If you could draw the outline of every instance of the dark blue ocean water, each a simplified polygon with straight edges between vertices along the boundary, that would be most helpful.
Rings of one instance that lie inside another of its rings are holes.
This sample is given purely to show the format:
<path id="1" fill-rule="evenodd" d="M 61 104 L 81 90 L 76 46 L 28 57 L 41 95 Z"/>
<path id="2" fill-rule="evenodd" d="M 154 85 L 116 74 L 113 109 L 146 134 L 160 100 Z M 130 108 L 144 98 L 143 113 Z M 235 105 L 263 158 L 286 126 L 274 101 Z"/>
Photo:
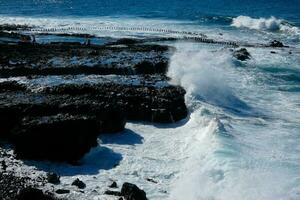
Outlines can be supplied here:
<path id="1" fill-rule="evenodd" d="M 300 26 L 300 0 L 255 0 L 257 1 L 249 0 L 176 0 L 0 0 L 0 15 L 17 16 L 41 16 L 45 17 L 56 16 L 68 16 L 85 17 L 108 16 L 135 16 L 147 18 L 160 18 L 182 20 L 190 20 L 203 22 L 203 19 L 209 19 L 204 22 L 221 23 L 231 23 L 221 18 L 215 19 L 214 16 L 233 17 L 243 15 L 254 17 L 267 17 L 274 16 L 285 19 Z"/>
<path id="2" fill-rule="evenodd" d="M 161 129 L 141 124 L 128 123 L 128 128 L 143 138 L 143 143 L 134 147 L 109 146 L 125 155 L 124 160 L 116 171 L 110 171 L 105 174 L 100 171 L 97 178 L 84 176 L 91 189 L 108 184 L 102 177 L 118 177 L 119 181 L 135 182 L 139 179 L 139 186 L 146 190 L 149 199 L 194 200 L 275 200 L 300 200 L 300 45 L 300 0 L 146 0 L 0 0 L 0 24 L 29 24 L 47 32 L 54 30 L 58 32 L 87 33 L 98 36 L 125 37 L 166 36 L 166 31 L 152 32 L 142 27 L 166 30 L 201 32 L 214 39 L 266 44 L 276 38 L 292 48 L 274 49 L 255 47 L 247 48 L 251 55 L 251 60 L 244 62 L 240 62 L 233 58 L 231 48 L 216 45 L 188 42 L 169 44 L 175 46 L 177 50 L 171 58 L 168 75 L 175 84 L 179 84 L 187 90 L 186 100 L 192 115 L 185 126 Z M 141 177 L 155 177 L 159 185 L 143 181 Z M 142 28 L 134 31 L 117 31 L 116 27 Z M 79 200 L 92 199 L 101 199 L 94 191 L 90 198 L 75 198 Z M 58 81 L 58 77 L 49 77 L 49 82 Z M 103 161 L 98 157 L 89 156 L 89 159 Z M 112 27 L 108 31 L 101 27 Z M 79 42 L 83 42 L 82 38 L 76 38 Z M 181 36 L 175 34 L 170 36 Z"/>

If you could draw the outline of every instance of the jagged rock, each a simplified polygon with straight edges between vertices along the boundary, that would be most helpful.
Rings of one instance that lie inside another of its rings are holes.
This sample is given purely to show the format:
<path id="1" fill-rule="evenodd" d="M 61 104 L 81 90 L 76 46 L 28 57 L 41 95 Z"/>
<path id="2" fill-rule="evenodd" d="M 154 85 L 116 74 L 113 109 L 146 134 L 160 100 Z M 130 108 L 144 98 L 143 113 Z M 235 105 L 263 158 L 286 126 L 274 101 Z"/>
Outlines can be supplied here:
<path id="1" fill-rule="evenodd" d="M 11 130 L 18 124 L 21 118 L 20 114 L 21 110 L 19 106 L 13 105 L 5 105 L 7 104 L 1 105 L 0 103 L 0 120 L 1 124 L 0 129 L 0 138 L 5 139 L 9 139 L 10 137 Z"/>
<path id="2" fill-rule="evenodd" d="M 70 193 L 70 190 L 63 189 L 59 189 L 55 191 L 55 193 L 60 194 L 65 194 Z"/>
<path id="3" fill-rule="evenodd" d="M 160 73 L 165 74 L 167 70 L 168 66 L 168 64 L 167 62 L 163 62 L 155 63 L 155 64 L 149 61 L 142 61 L 134 66 L 134 68 L 137 74 L 153 74 Z"/>
<path id="4" fill-rule="evenodd" d="M 150 178 L 146 178 L 147 181 L 157 184 L 158 182 Z"/>
<path id="5" fill-rule="evenodd" d="M 76 186 L 80 189 L 84 189 L 86 186 L 86 184 L 84 182 L 77 178 L 77 179 L 74 180 L 72 184 L 72 185 Z"/>
<path id="6" fill-rule="evenodd" d="M 118 188 L 117 183 L 115 181 L 108 187 L 113 188 Z"/>
<path id="7" fill-rule="evenodd" d="M 274 40 L 270 42 L 269 46 L 272 47 L 284 47 L 284 44 L 282 42 L 275 40 Z"/>
<path id="8" fill-rule="evenodd" d="M 250 53 L 246 50 L 248 49 L 242 48 L 233 52 L 233 56 L 237 59 L 243 61 L 250 59 L 251 57 Z"/>
<path id="9" fill-rule="evenodd" d="M 123 184 L 121 191 L 121 195 L 124 196 L 125 200 L 147 200 L 146 194 L 143 190 L 139 189 L 136 185 L 129 183 L 127 183 L 127 182 Z"/>
<path id="10" fill-rule="evenodd" d="M 167 123 L 171 121 L 174 121 L 171 114 L 168 110 L 164 109 L 152 109 L 152 121 L 154 122 Z"/>
<path id="11" fill-rule="evenodd" d="M 127 119 L 132 120 L 142 120 L 163 123 L 172 123 L 187 117 L 187 110 L 184 99 L 185 92 L 181 87 L 175 86 L 170 86 L 161 88 L 149 87 L 130 86 L 114 84 L 103 84 L 95 85 L 85 84 L 83 85 L 63 85 L 44 89 L 46 93 L 59 95 L 66 94 L 74 96 L 77 95 L 91 95 L 90 98 L 100 101 L 109 103 L 111 105 L 116 105 L 124 111 Z M 121 122 L 122 117 L 116 113 L 112 119 L 121 119 L 117 122 Z M 122 124 L 118 125 L 121 129 Z M 115 121 L 113 126 L 116 126 Z"/>
<path id="12" fill-rule="evenodd" d="M 109 195 L 117 196 L 121 196 L 121 192 L 117 191 L 106 190 L 104 193 L 104 194 Z"/>
<path id="13" fill-rule="evenodd" d="M 6 163 L 3 159 L 1 162 L 1 167 L 3 171 L 6 171 L 7 167 Z"/>
<path id="14" fill-rule="evenodd" d="M 6 58 L 4 59 L 0 59 L 0 76 L 3 77 L 18 76 L 41 75 L 65 75 L 88 74 L 108 75 L 106 74 L 130 75 L 135 72 L 134 67 L 138 62 L 143 63 L 143 61 L 149 62 L 153 65 L 150 70 L 144 70 L 142 67 L 139 73 L 143 75 L 143 71 L 150 73 L 165 73 L 168 65 L 168 55 L 169 47 L 165 46 L 145 44 L 133 44 L 126 47 L 104 45 L 100 46 L 95 45 L 91 46 L 81 45 L 80 43 L 60 42 L 52 42 L 49 44 L 33 44 L 28 42 L 17 45 L 12 45 L 3 43 L 0 43 L 0 49 L 5 49 L 5 51 L 0 51 L 0 58 Z M 110 59 L 110 63 L 106 61 Z"/>
<path id="15" fill-rule="evenodd" d="M 14 146 L 14 151 L 18 158 L 22 158 L 38 160 L 45 160 L 68 161 L 70 162 L 78 160 L 93 147 L 97 145 L 97 137 L 99 133 L 99 125 L 96 119 L 91 117 L 83 117 L 67 115 L 60 115 L 62 114 L 54 116 L 36 117 L 24 118 L 21 123 L 13 132 L 12 139 Z"/>
<path id="16" fill-rule="evenodd" d="M 17 194 L 16 200 L 55 200 L 55 198 L 49 195 L 43 193 L 43 191 L 38 189 L 32 188 L 27 188 L 20 190 L 20 191 L 18 195 Z"/>
<path id="17" fill-rule="evenodd" d="M 55 173 L 47 173 L 47 179 L 48 183 L 57 184 L 61 183 L 60 182 L 60 176 Z"/>
<path id="18" fill-rule="evenodd" d="M 15 91 L 25 91 L 27 89 L 25 85 L 20 84 L 16 81 L 3 81 L 5 82 L 0 82 L 0 92 Z"/>

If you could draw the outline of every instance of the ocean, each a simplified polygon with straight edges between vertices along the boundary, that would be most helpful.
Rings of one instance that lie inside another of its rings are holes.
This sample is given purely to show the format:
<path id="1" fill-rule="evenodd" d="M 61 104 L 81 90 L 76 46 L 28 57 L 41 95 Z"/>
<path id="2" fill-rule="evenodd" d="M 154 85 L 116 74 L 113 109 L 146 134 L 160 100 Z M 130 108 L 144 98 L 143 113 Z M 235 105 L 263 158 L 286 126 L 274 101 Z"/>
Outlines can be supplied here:
<path id="1" fill-rule="evenodd" d="M 273 40 L 279 40 L 291 47 L 286 49 L 274 49 L 258 47 L 247 48 L 251 55 L 251 60 L 240 62 L 232 57 L 229 47 L 219 45 L 190 42 L 167 42 L 177 48 L 171 58 L 168 73 L 171 83 L 181 85 L 187 92 L 185 99 L 190 112 L 188 119 L 173 125 L 148 124 L 131 122 L 127 124 L 126 128 L 141 136 L 143 140 L 142 144 L 128 145 L 107 142 L 110 136 L 102 136 L 102 145 L 124 156 L 119 166 L 114 169 L 100 169 L 94 179 L 86 175 L 78 175 L 90 185 L 103 185 L 109 177 L 117 177 L 122 181 L 134 182 L 145 190 L 149 199 L 196 200 L 300 200 L 300 12 L 300 0 L 243 1 L 233 0 L 159 0 L 0 0 L 0 24 L 25 24 L 45 29 L 56 29 L 62 32 L 68 29 L 73 33 L 88 33 L 100 36 L 123 37 L 147 37 L 172 35 L 179 36 L 185 31 L 204 34 L 209 38 L 224 41 L 247 42 L 253 44 L 266 44 Z M 89 153 L 84 159 L 87 169 L 93 165 L 95 160 L 110 159 L 109 153 L 96 150 Z M 145 183 L 140 177 L 153 177 L 158 181 L 158 185 Z M 126 133 L 114 136 L 116 140 L 121 140 L 132 134 Z M 104 199 L 92 193 L 86 199 Z M 73 177 L 66 176 L 61 179 L 67 182 Z M 170 30 L 175 32 L 154 31 L 151 29 Z M 126 30 L 114 29 L 113 27 L 126 27 Z M 56 166 L 58 170 L 67 171 L 61 166 Z M 112 27 L 109 31 L 100 27 Z"/>

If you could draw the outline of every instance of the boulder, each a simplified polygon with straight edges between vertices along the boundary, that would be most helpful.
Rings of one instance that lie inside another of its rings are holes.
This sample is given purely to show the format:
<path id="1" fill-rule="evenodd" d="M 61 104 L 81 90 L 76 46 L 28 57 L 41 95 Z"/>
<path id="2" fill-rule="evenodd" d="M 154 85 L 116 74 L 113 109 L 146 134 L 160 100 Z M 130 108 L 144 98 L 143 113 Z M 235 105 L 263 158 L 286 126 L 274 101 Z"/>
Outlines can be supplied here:
<path id="1" fill-rule="evenodd" d="M 129 183 L 125 182 L 122 187 L 121 191 L 121 195 L 124 196 L 125 200 L 147 200 L 146 194 L 143 190 L 139 189 L 136 185 Z"/>
<path id="2" fill-rule="evenodd" d="M 250 59 L 251 57 L 250 53 L 246 50 L 248 49 L 242 48 L 233 52 L 233 56 L 237 59 L 241 61 L 244 61 Z"/>
<path id="3" fill-rule="evenodd" d="M 16 200 L 55 200 L 55 198 L 49 195 L 43 193 L 43 191 L 38 189 L 32 188 L 27 188 L 20 190 L 20 191 L 18 195 L 17 194 Z"/>
<path id="4" fill-rule="evenodd" d="M 275 40 L 274 40 L 270 42 L 269 46 L 272 47 L 284 47 L 284 44 L 282 42 Z"/>
<path id="5" fill-rule="evenodd" d="M 76 161 L 83 157 L 85 153 L 89 152 L 91 148 L 97 145 L 97 137 L 100 131 L 99 124 L 95 118 L 90 117 L 66 115 L 59 114 L 54 116 L 36 117 L 30 117 L 24 118 L 19 126 L 13 130 L 12 138 L 13 136 L 14 151 L 18 158 L 38 160 L 46 160 L 65 161 L 69 162 Z"/>
<path id="6" fill-rule="evenodd" d="M 59 184 L 60 182 L 60 176 L 55 173 L 50 173 L 52 172 L 48 173 L 47 174 L 47 179 L 48 183 L 55 184 Z"/>
<path id="7" fill-rule="evenodd" d="M 118 188 L 117 183 L 115 181 L 113 182 L 112 183 L 109 187 L 112 188 Z"/>
<path id="8" fill-rule="evenodd" d="M 55 193 L 60 194 L 65 194 L 70 193 L 70 190 L 64 189 L 57 189 L 55 192 Z"/>
<path id="9" fill-rule="evenodd" d="M 73 186 L 77 186 L 79 189 L 83 189 L 87 186 L 86 185 L 84 182 L 77 178 L 77 179 L 74 180 L 72 184 Z"/>

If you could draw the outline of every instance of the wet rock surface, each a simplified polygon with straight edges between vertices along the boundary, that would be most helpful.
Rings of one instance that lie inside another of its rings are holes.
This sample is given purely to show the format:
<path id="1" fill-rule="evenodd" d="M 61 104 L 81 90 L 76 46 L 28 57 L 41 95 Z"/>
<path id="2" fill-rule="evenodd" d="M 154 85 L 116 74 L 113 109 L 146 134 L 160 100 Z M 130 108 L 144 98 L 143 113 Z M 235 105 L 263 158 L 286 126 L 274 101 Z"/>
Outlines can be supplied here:
<path id="1" fill-rule="evenodd" d="M 42 44 L 30 44 L 32 43 L 15 45 L 7 44 L 0 44 L 0 49 L 5 49 L 5 51 L 0 51 L 0 76 L 4 77 L 19 76 L 41 75 L 45 76 L 50 75 L 60 75 L 93 74 L 99 74 L 103 75 L 110 74 L 117 74 L 121 75 L 130 74 L 146 74 L 165 73 L 168 65 L 169 47 L 156 45 L 142 45 L 144 44 L 134 45 L 135 44 L 120 46 L 114 46 L 106 45 L 100 46 L 96 45 L 88 46 L 77 43 L 70 43 L 58 42 L 60 43 Z"/>
<path id="2" fill-rule="evenodd" d="M 47 179 L 48 183 L 55 184 L 59 184 L 60 182 L 60 176 L 55 173 L 49 172 L 51 173 L 47 173 Z"/>
<path id="3" fill-rule="evenodd" d="M 270 42 L 269 45 L 271 47 L 285 47 L 283 43 L 282 42 L 277 40 L 274 40 Z"/>
<path id="4" fill-rule="evenodd" d="M 121 190 L 121 195 L 124 196 L 125 200 L 147 200 L 146 193 L 135 185 L 131 183 L 124 183 Z"/>
<path id="5" fill-rule="evenodd" d="M 49 160 L 66 161 L 72 162 L 78 160 L 93 147 L 97 145 L 97 138 L 99 130 L 99 126 L 97 120 L 92 118 L 58 114 L 54 116 L 32 117 L 24 118 L 18 126 L 12 132 L 12 140 L 15 152 L 18 158 L 27 159 Z"/>
<path id="6" fill-rule="evenodd" d="M 43 179 L 38 180 L 38 179 L 33 180 L 33 179 L 25 175 L 26 176 L 16 176 L 13 172 L 9 172 L 1 171 L 0 169 L 0 199 L 3 200 L 58 200 L 58 199 L 54 197 L 51 193 L 47 194 L 41 190 L 36 188 L 43 182 Z"/>
<path id="7" fill-rule="evenodd" d="M 46 194 L 41 190 L 28 187 L 30 188 L 25 188 L 20 190 L 20 191 L 16 197 L 16 200 L 53 200 L 57 199 L 52 196 L 47 194 Z"/>
<path id="8" fill-rule="evenodd" d="M 54 199 L 54 197 L 45 193 L 29 181 L 25 174 L 21 179 L 12 172 L 4 172 L 14 164 L 14 160 L 18 159 L 67 162 L 72 164 L 79 160 L 94 147 L 98 145 L 97 140 L 100 133 L 114 133 L 123 131 L 127 120 L 155 122 L 160 123 L 173 123 L 185 118 L 188 112 L 184 101 L 185 92 L 182 87 L 170 85 L 166 76 L 170 56 L 174 49 L 170 47 L 156 44 L 147 44 L 142 40 L 125 38 L 101 45 L 89 44 L 84 44 L 77 42 L 58 42 L 54 41 L 46 44 L 40 44 L 32 41 L 30 36 L 19 32 L 9 32 L 31 27 L 7 26 L 0 26 L 0 38 L 10 38 L 9 42 L 0 41 L 0 58 L 0 142 L 9 145 L 15 155 L 6 162 L 4 158 L 1 163 L 0 180 L 0 199 Z M 145 192 L 133 184 L 125 183 L 121 192 L 112 191 L 107 193 L 120 195 L 127 199 L 147 199 Z M 39 183 L 51 185 L 51 187 L 60 186 L 60 177 L 53 173 L 48 173 Z M 70 188 L 57 188 L 51 192 L 62 195 L 70 193 Z M 72 184 L 79 189 L 86 189 L 86 184 L 77 178 Z M 71 35 L 65 34 L 64 37 L 92 38 L 90 35 Z M 116 188 L 118 184 L 114 183 L 110 188 Z"/>
<path id="9" fill-rule="evenodd" d="M 79 189 L 83 189 L 87 186 L 86 185 L 84 182 L 77 178 L 77 179 L 74 180 L 72 184 L 73 186 L 77 186 Z"/>
<path id="10" fill-rule="evenodd" d="M 237 50 L 236 49 L 233 53 L 233 56 L 237 59 L 241 61 L 244 61 L 250 59 L 251 57 L 250 53 L 246 50 L 248 49 L 242 48 Z"/>

